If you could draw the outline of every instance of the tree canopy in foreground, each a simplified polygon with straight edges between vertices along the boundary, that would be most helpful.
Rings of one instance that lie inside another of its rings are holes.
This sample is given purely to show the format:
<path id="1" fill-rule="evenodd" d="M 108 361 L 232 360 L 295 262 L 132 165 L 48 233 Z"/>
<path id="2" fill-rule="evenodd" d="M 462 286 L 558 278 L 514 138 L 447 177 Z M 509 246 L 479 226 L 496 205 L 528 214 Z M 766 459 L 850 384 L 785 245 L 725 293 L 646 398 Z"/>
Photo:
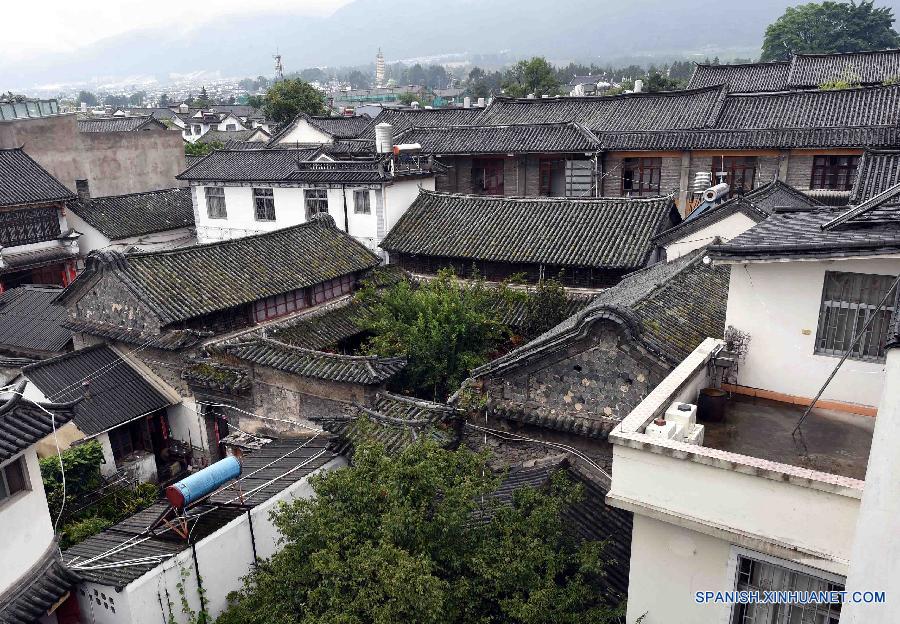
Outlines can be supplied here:
<path id="1" fill-rule="evenodd" d="M 761 61 L 788 60 L 793 53 L 836 53 L 875 50 L 900 47 L 900 36 L 893 28 L 894 16 L 890 7 L 875 7 L 871 0 L 863 0 L 860 4 L 827 1 L 820 3 L 810 3 L 787 8 L 784 14 L 767 28 L 762 48 Z"/>
<path id="2" fill-rule="evenodd" d="M 282 506 L 273 517 L 284 538 L 283 550 L 261 564 L 245 580 L 245 589 L 230 596 L 230 607 L 217 621 L 221 624 L 308 624 L 330 622 L 341 624 L 456 623 L 518 623 L 603 624 L 617 621 L 621 611 L 604 605 L 599 590 L 606 565 L 603 542 L 578 542 L 565 531 L 561 512 L 583 494 L 580 488 L 559 472 L 546 490 L 522 489 L 515 494 L 513 506 L 490 507 L 490 494 L 499 483 L 486 468 L 486 457 L 467 450 L 447 451 L 422 441 L 391 457 L 378 446 L 363 444 L 355 450 L 353 467 L 328 472 L 311 480 L 317 497 Z"/>

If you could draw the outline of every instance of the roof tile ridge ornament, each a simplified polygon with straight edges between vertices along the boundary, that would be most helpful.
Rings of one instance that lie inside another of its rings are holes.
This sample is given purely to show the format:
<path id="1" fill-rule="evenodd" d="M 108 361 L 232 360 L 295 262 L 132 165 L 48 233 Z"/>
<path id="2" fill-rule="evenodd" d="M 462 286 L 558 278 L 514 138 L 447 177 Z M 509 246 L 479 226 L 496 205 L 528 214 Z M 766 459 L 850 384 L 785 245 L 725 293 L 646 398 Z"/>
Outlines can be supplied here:
<path id="1" fill-rule="evenodd" d="M 107 268 L 119 271 L 124 270 L 128 268 L 128 263 L 127 256 L 122 252 L 117 250 L 101 249 L 90 252 L 86 258 L 86 269 L 94 271 L 101 271 Z"/>
<path id="2" fill-rule="evenodd" d="M 719 92 L 714 103 L 709 112 L 704 128 L 715 128 L 722 113 L 729 91 L 727 84 L 723 84 L 719 85 Z"/>

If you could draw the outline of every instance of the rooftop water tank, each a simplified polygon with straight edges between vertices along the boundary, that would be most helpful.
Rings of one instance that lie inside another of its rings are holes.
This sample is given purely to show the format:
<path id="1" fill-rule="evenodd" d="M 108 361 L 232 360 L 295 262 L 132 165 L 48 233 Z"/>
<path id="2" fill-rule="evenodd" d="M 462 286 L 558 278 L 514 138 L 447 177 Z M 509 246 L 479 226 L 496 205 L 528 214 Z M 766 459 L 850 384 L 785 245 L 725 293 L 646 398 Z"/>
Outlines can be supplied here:
<path id="1" fill-rule="evenodd" d="M 393 145 L 393 126 L 388 123 L 380 123 L 375 127 L 376 141 L 376 152 L 382 154 L 391 152 Z"/>
<path id="2" fill-rule="evenodd" d="M 730 188 L 728 184 L 723 182 L 705 190 L 703 194 L 703 200 L 707 202 L 713 202 L 725 196 L 729 192 Z"/>
<path id="3" fill-rule="evenodd" d="M 172 506 L 177 509 L 181 509 L 216 490 L 241 474 L 241 465 L 238 459 L 232 455 L 205 468 L 166 488 L 166 497 Z"/>

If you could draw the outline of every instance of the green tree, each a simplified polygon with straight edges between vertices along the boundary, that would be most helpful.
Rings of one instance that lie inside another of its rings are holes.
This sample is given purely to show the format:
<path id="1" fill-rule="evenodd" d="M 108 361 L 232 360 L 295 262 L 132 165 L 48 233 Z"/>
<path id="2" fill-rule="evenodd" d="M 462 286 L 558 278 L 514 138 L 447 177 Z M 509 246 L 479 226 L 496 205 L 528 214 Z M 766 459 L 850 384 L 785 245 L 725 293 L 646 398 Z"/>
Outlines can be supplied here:
<path id="1" fill-rule="evenodd" d="M 327 111 L 324 94 L 302 79 L 287 79 L 276 83 L 266 92 L 263 108 L 266 117 L 272 121 L 281 124 L 290 122 L 301 112 L 311 115 L 324 115 Z"/>
<path id="2" fill-rule="evenodd" d="M 520 61 L 507 71 L 503 85 L 504 92 L 513 97 L 524 97 L 533 93 L 537 98 L 546 95 L 558 95 L 560 84 L 551 65 L 542 57 L 534 57 L 527 61 Z"/>
<path id="3" fill-rule="evenodd" d="M 93 107 L 98 105 L 98 101 L 97 97 L 93 93 L 83 90 L 79 92 L 76 101 L 77 106 L 84 103 L 89 107 Z"/>
<path id="4" fill-rule="evenodd" d="M 203 87 L 202 85 L 200 93 L 196 100 L 193 102 L 193 106 L 200 108 L 207 108 L 213 104 L 209 97 L 204 85 Z"/>
<path id="5" fill-rule="evenodd" d="M 489 494 L 499 483 L 486 467 L 486 457 L 467 450 L 447 451 L 422 441 L 391 458 L 379 446 L 361 445 L 355 452 L 353 466 L 312 478 L 315 499 L 299 499 L 275 511 L 274 522 L 284 537 L 284 548 L 249 574 L 242 590 L 229 596 L 230 606 L 217 620 L 219 624 L 407 623 L 450 624 L 474 622 L 596 624 L 613 623 L 622 610 L 605 605 L 599 587 L 607 565 L 603 542 L 579 541 L 567 531 L 562 512 L 584 493 L 559 472 L 546 490 L 524 489 L 517 492 L 510 506 L 495 507 Z"/>
<path id="6" fill-rule="evenodd" d="M 525 305 L 525 315 L 522 328 L 525 337 L 531 339 L 554 327 L 566 319 L 569 313 L 569 302 L 563 285 L 554 279 L 540 281 L 534 291 L 528 294 Z"/>
<path id="7" fill-rule="evenodd" d="M 847 3 L 827 1 L 820 3 L 810 3 L 787 8 L 784 14 L 767 28 L 762 48 L 761 61 L 788 60 L 793 53 L 828 53 L 861 51 L 900 47 L 900 35 L 893 29 L 894 15 L 889 7 L 875 7 L 872 0 L 864 0 L 859 3 L 851 2 Z"/>
<path id="8" fill-rule="evenodd" d="M 185 143 L 185 156 L 204 156 L 218 149 L 224 149 L 224 144 L 219 141 L 213 141 L 209 142 L 203 142 Z"/>
<path id="9" fill-rule="evenodd" d="M 163 93 L 160 97 L 158 102 L 158 106 L 161 108 L 169 107 L 170 103 L 169 96 L 165 93 Z"/>
<path id="10" fill-rule="evenodd" d="M 442 400 L 456 390 L 472 369 L 486 362 L 490 354 L 509 337 L 509 330 L 495 318 L 495 291 L 485 286 L 481 279 L 467 285 L 456 280 L 452 271 L 442 270 L 436 278 L 416 286 L 404 280 L 387 289 L 364 288 L 359 295 L 361 300 L 369 303 L 373 311 L 366 322 L 366 327 L 373 335 L 365 345 L 366 352 L 386 356 L 408 356 L 408 365 L 395 382 L 398 388 L 424 398 Z"/>

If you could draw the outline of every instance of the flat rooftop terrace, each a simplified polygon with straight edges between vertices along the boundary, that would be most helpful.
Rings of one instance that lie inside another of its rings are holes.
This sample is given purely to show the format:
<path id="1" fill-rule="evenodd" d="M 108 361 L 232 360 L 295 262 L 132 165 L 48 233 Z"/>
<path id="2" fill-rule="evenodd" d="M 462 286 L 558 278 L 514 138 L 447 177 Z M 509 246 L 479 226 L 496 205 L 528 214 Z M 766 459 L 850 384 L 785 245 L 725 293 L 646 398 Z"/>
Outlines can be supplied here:
<path id="1" fill-rule="evenodd" d="M 807 407 L 765 399 L 734 394 L 727 400 L 724 421 L 720 423 L 705 422 L 705 437 L 703 446 L 864 481 L 875 422 L 873 417 L 825 409 L 813 409 L 795 438 L 791 433 Z"/>

